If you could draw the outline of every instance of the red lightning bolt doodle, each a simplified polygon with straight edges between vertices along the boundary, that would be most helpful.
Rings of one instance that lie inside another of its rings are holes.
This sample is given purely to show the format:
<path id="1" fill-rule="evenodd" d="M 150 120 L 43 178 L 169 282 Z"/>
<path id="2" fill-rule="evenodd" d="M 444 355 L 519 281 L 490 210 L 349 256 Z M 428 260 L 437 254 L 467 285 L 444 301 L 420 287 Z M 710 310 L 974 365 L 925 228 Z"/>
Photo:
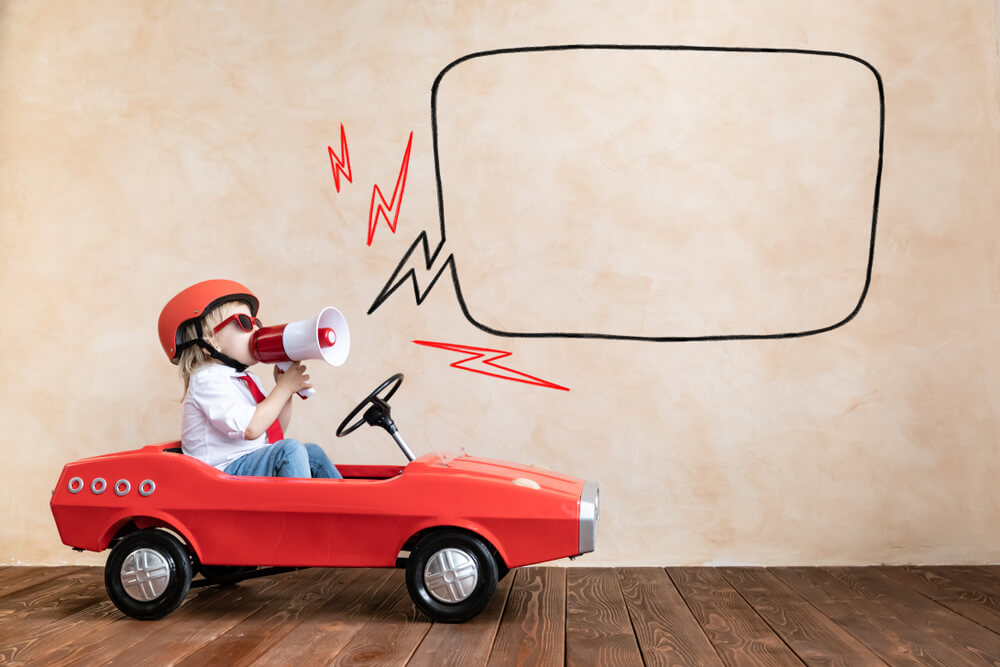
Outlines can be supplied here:
<path id="1" fill-rule="evenodd" d="M 328 146 L 329 155 L 333 177 L 337 193 L 340 193 L 340 175 L 342 174 L 348 182 L 353 182 L 345 130 L 343 124 L 340 125 L 341 143 L 341 156 L 337 156 L 332 147 Z"/>
<path id="2" fill-rule="evenodd" d="M 379 216 L 384 217 L 391 231 L 395 235 L 399 213 L 405 187 L 413 135 L 411 130 L 400 170 L 392 196 L 388 203 L 385 199 L 383 193 L 377 184 L 373 186 L 373 190 L 370 208 L 367 245 L 371 246 Z M 376 195 L 381 201 L 376 211 Z"/>
<path id="3" fill-rule="evenodd" d="M 482 374 L 497 378 L 566 391 L 571 389 L 559 385 L 495 363 L 495 361 L 511 356 L 511 352 L 500 350 L 437 342 L 414 340 L 415 344 L 472 355 L 466 358 L 451 364 L 451 367 Z M 506 373 L 502 374 L 463 365 L 473 361 L 479 364 Z"/>

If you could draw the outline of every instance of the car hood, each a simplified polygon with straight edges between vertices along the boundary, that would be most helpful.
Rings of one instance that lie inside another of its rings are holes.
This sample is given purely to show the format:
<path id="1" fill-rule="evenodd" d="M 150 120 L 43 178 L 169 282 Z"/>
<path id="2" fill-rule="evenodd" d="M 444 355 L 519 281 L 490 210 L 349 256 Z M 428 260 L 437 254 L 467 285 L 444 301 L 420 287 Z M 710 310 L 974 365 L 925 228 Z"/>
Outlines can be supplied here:
<path id="1" fill-rule="evenodd" d="M 430 454 L 413 461 L 442 473 L 467 474 L 481 479 L 490 478 L 500 481 L 508 481 L 527 486 L 537 484 L 539 488 L 578 496 L 585 480 L 561 474 L 533 465 L 526 465 L 465 455 Z"/>

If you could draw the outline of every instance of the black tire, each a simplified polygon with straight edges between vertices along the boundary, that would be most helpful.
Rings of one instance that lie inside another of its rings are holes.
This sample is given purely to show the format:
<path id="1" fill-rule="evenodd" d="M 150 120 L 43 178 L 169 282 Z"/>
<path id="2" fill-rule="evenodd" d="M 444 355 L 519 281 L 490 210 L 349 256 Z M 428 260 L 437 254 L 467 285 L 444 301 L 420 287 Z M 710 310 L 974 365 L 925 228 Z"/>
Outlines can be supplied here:
<path id="1" fill-rule="evenodd" d="M 463 622 L 475 616 L 483 610 L 495 594 L 498 578 L 498 567 L 486 542 L 471 534 L 453 530 L 441 530 L 423 537 L 411 551 L 406 567 L 406 582 L 408 591 L 415 605 L 435 621 L 452 623 Z"/>
<path id="2" fill-rule="evenodd" d="M 192 578 L 192 566 L 187 549 L 176 537 L 164 531 L 153 529 L 146 529 L 129 534 L 116 544 L 109 555 L 105 569 L 105 582 L 108 595 L 117 608 L 127 615 L 140 620 L 153 620 L 161 618 L 175 609 L 182 603 L 189 590 Z"/>

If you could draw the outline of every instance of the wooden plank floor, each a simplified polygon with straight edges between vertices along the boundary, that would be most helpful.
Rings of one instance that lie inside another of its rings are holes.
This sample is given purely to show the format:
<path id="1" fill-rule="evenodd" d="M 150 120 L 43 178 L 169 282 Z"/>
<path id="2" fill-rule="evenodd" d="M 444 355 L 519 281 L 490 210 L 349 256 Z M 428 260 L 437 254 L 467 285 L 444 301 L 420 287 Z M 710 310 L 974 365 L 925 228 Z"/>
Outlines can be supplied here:
<path id="1" fill-rule="evenodd" d="M 480 616 L 462 625 L 433 624 L 409 603 L 401 570 L 312 569 L 244 582 L 234 586 L 195 589 L 177 611 L 160 621 L 144 622 L 123 617 L 106 597 L 101 567 L 0 567 L 0 663 L 38 665 L 328 665 L 738 665 L 1000 665 L 1000 566 L 991 567 L 741 568 L 521 568 L 501 581 L 495 599 Z"/>

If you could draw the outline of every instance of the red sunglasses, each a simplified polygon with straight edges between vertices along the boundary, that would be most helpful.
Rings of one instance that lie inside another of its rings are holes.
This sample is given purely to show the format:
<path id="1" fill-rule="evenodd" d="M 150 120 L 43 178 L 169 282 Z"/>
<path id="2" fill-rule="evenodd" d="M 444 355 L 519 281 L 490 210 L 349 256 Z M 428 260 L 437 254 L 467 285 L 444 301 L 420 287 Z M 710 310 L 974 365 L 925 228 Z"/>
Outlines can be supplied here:
<path id="1" fill-rule="evenodd" d="M 241 313 L 237 313 L 225 319 L 213 329 L 213 333 L 217 333 L 232 321 L 235 320 L 241 329 L 246 332 L 252 332 L 254 327 L 263 328 L 261 321 L 257 318 Z"/>

